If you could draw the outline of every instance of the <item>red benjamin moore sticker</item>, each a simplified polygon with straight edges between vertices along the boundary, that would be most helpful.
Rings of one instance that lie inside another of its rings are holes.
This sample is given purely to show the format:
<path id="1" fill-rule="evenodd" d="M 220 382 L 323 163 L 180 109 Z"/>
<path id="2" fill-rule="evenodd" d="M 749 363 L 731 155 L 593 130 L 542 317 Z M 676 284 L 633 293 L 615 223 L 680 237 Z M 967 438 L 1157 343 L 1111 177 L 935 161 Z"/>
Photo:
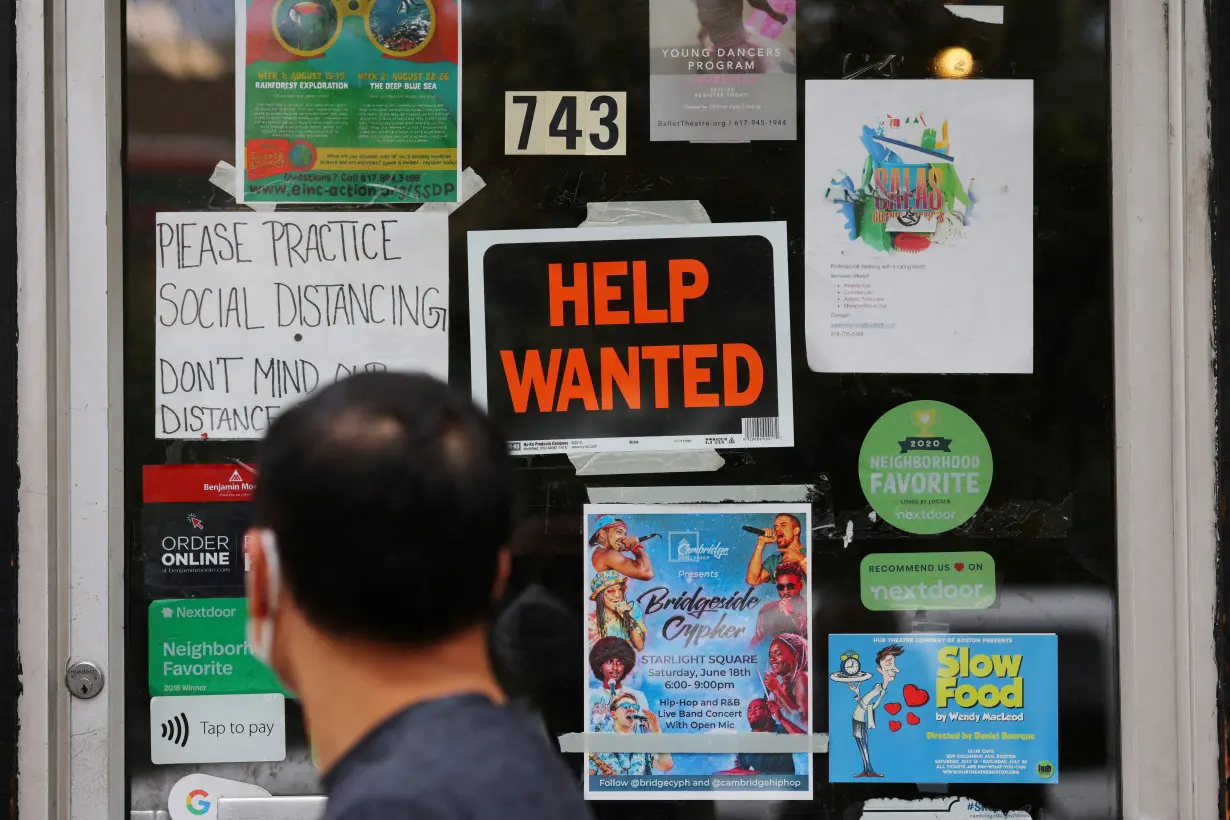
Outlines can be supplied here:
<path id="1" fill-rule="evenodd" d="M 187 503 L 237 501 L 250 501 L 255 487 L 256 476 L 250 468 L 232 464 L 215 465 L 147 465 L 143 467 L 143 503 Z"/>

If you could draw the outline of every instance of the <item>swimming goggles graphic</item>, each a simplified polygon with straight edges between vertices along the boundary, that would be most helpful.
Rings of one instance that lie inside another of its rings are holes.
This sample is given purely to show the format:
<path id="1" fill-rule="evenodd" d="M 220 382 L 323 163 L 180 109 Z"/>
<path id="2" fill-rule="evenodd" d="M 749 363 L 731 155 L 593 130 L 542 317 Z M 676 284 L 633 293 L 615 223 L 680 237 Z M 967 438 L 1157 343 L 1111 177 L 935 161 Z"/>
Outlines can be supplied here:
<path id="1" fill-rule="evenodd" d="M 435 33 L 437 17 L 433 0 L 277 0 L 273 9 L 272 30 L 280 46 L 292 54 L 304 57 L 316 57 L 328 51 L 340 37 L 345 17 L 356 16 L 363 18 L 367 35 L 373 46 L 385 54 L 395 57 L 411 56 L 426 47 Z"/>

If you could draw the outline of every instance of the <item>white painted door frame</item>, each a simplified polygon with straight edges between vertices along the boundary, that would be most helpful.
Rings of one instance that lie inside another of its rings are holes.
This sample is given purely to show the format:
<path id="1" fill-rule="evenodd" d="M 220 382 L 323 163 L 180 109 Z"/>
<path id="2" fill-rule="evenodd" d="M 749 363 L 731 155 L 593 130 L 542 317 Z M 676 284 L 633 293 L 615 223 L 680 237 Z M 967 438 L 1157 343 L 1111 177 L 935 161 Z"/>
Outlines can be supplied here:
<path id="1" fill-rule="evenodd" d="M 124 808 L 122 246 L 120 191 L 120 0 L 24 0 L 18 3 L 19 408 L 20 528 L 19 610 L 23 692 L 20 703 L 19 804 L 24 816 L 100 820 L 121 818 Z M 1210 237 L 1208 199 L 1209 130 L 1203 0 L 1113 0 L 1110 24 L 1113 186 L 1121 726 L 1124 817 L 1134 820 L 1204 820 L 1216 812 L 1219 778 L 1213 626 L 1215 598 L 1214 443 Z M 81 657 L 101 664 L 108 678 L 102 695 L 88 702 L 68 697 L 63 684 L 65 664 Z"/>
<path id="2" fill-rule="evenodd" d="M 116 820 L 124 815 L 124 611 L 122 319 L 122 222 L 120 160 L 121 0 L 24 0 L 18 3 L 19 379 L 19 464 L 21 475 L 19 534 L 19 649 L 22 661 L 18 797 L 22 816 L 80 820 Z M 63 679 L 68 662 L 92 660 L 105 671 L 103 692 L 89 701 L 68 696 Z"/>
<path id="3" fill-rule="evenodd" d="M 1134 820 L 1196 820 L 1217 816 L 1220 767 L 1216 715 L 1217 674 L 1213 638 L 1216 597 L 1215 453 L 1211 240 L 1208 183 L 1210 160 L 1208 65 L 1203 1 L 1193 0 L 1111 0 L 1113 202 L 1120 677 L 1123 814 Z"/>

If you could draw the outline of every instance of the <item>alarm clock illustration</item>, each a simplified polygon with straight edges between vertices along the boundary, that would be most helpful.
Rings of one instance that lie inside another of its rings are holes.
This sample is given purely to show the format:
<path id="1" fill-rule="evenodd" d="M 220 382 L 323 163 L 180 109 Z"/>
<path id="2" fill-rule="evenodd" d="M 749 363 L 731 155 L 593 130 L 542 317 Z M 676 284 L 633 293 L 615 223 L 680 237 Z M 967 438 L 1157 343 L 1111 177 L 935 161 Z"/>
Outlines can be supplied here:
<path id="1" fill-rule="evenodd" d="M 851 684 L 865 681 L 871 678 L 871 674 L 862 670 L 859 654 L 852 650 L 844 650 L 840 656 L 840 669 L 829 676 L 834 682 Z"/>

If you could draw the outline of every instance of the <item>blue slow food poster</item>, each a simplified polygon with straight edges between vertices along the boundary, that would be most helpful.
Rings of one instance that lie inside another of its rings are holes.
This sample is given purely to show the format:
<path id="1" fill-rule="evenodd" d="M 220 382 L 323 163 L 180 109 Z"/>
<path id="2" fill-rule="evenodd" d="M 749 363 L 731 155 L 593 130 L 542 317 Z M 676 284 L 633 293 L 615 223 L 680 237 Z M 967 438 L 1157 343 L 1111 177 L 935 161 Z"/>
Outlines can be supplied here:
<path id="1" fill-rule="evenodd" d="M 988 783 L 1056 783 L 1059 778 L 1057 635 L 1051 634 L 835 634 L 829 636 L 828 670 L 830 782 Z"/>
<path id="2" fill-rule="evenodd" d="M 586 797 L 590 799 L 810 799 L 812 788 L 809 754 L 791 751 L 791 736 L 811 734 L 811 595 L 807 569 L 810 527 L 809 506 L 719 505 L 587 505 L 584 537 L 585 673 L 585 722 L 588 733 L 620 735 L 704 735 L 705 752 L 621 751 L 603 747 L 602 738 L 591 738 L 587 753 Z"/>

